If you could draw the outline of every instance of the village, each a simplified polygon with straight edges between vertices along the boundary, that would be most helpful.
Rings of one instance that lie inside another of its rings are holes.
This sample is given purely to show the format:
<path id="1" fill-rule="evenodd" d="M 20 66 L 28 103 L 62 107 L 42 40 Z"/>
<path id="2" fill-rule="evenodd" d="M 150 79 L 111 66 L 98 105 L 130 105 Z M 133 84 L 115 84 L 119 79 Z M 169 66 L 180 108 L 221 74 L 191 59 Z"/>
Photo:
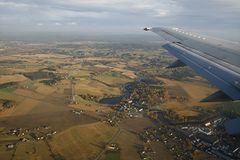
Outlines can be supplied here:
<path id="1" fill-rule="evenodd" d="M 150 90 L 154 93 L 149 92 L 145 89 L 145 85 L 142 84 L 133 89 L 129 86 L 131 89 L 129 97 L 125 97 L 120 103 L 113 108 L 117 111 L 107 114 L 107 123 L 113 126 L 118 126 L 125 119 L 137 118 L 142 117 L 147 117 L 151 119 L 156 123 L 156 127 L 152 128 L 146 128 L 143 132 L 139 133 L 139 138 L 145 143 L 142 145 L 137 147 L 139 155 L 142 159 L 152 159 L 156 153 L 151 146 L 151 143 L 155 142 L 164 144 L 174 156 L 174 159 L 192 159 L 192 154 L 197 151 L 202 151 L 217 158 L 229 160 L 238 159 L 240 155 L 239 137 L 233 136 L 225 130 L 227 130 L 224 125 L 234 117 L 228 117 L 227 113 L 223 113 L 221 110 L 217 111 L 206 111 L 199 106 L 192 109 L 201 111 L 203 115 L 200 120 L 193 118 L 188 119 L 184 118 L 180 118 L 170 110 L 164 110 L 160 108 L 153 108 L 151 102 L 151 98 L 158 93 L 161 101 L 157 104 L 165 102 L 166 92 L 163 84 L 159 91 L 155 88 Z M 233 116 L 238 118 L 238 115 Z M 205 112 L 209 113 L 205 114 Z"/>
<path id="2" fill-rule="evenodd" d="M 56 131 L 51 129 L 51 126 L 43 125 L 44 126 L 40 126 L 32 128 L 12 128 L 6 131 L 1 131 L 1 137 L 6 136 L 7 136 L 11 137 L 12 141 L 10 139 L 8 142 L 5 146 L 7 150 L 14 150 L 19 143 L 29 142 L 40 141 L 46 141 L 50 139 L 57 133 Z"/>

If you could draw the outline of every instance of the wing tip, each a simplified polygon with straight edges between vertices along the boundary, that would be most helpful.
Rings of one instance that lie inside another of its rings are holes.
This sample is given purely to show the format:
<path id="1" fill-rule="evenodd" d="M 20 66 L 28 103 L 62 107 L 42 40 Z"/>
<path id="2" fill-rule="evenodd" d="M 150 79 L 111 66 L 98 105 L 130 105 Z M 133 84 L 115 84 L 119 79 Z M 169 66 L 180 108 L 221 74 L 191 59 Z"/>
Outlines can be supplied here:
<path id="1" fill-rule="evenodd" d="M 153 30 L 152 29 L 152 27 L 146 27 L 142 29 L 145 31 Z"/>

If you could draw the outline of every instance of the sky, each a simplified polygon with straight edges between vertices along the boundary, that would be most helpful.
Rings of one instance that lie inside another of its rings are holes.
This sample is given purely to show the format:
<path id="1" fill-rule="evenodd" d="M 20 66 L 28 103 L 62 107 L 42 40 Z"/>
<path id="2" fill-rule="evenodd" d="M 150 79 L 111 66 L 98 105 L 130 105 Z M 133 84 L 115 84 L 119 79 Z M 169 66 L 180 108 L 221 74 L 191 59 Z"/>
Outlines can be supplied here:
<path id="1" fill-rule="evenodd" d="M 142 33 L 141 28 L 147 26 L 167 26 L 184 28 L 205 33 L 206 34 L 210 33 L 222 37 L 226 37 L 229 39 L 240 39 L 240 0 L 0 0 L 0 32 L 75 32 L 93 34 L 105 33 L 112 34 Z"/>

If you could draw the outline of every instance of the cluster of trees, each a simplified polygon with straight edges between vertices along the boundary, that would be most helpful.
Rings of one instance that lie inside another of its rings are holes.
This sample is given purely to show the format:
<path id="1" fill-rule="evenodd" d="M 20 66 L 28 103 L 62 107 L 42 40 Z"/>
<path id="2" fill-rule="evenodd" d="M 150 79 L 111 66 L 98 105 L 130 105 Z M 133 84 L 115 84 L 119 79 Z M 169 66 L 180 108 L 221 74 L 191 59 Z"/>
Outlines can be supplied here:
<path id="1" fill-rule="evenodd" d="M 14 102 L 10 100 L 2 100 L 2 109 L 8 109 L 13 107 L 14 106 Z"/>

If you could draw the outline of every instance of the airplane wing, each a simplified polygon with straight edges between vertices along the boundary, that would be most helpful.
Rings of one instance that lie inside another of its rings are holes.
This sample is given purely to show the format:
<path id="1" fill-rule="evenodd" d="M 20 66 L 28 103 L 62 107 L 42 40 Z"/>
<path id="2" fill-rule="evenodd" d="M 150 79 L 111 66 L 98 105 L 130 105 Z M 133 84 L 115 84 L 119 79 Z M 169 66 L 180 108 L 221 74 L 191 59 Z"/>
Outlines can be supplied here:
<path id="1" fill-rule="evenodd" d="M 202 36 L 196 33 L 188 32 L 178 28 L 173 28 L 158 27 L 154 28 L 144 28 L 145 31 L 151 31 L 159 35 L 165 39 L 167 43 L 162 46 L 172 54 L 178 58 L 178 60 L 168 67 L 170 68 L 181 67 L 187 65 L 194 69 L 196 72 L 220 89 L 221 90 L 204 99 L 203 101 L 216 101 L 224 99 L 240 100 L 240 44 L 237 42 L 232 42 L 224 40 L 213 38 L 206 36 Z"/>

